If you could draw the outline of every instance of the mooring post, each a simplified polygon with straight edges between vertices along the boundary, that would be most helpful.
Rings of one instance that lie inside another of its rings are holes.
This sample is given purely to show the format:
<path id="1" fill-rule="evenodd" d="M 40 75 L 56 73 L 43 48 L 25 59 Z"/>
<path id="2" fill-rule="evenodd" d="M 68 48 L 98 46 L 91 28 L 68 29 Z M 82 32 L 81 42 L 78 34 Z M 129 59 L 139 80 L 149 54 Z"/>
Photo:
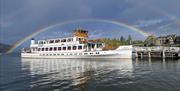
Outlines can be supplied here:
<path id="1" fill-rule="evenodd" d="M 141 52 L 141 60 L 143 57 L 143 52 Z"/>
<path id="2" fill-rule="evenodd" d="M 135 58 L 138 58 L 138 52 L 135 52 Z"/>
<path id="3" fill-rule="evenodd" d="M 148 57 L 151 58 L 151 52 L 148 52 Z"/>
<path id="4" fill-rule="evenodd" d="M 165 53 L 164 48 L 162 52 L 164 52 L 162 54 L 164 55 L 162 55 L 164 59 L 165 57 Z"/>
<path id="5" fill-rule="evenodd" d="M 148 58 L 150 68 L 152 65 L 151 58 Z"/>

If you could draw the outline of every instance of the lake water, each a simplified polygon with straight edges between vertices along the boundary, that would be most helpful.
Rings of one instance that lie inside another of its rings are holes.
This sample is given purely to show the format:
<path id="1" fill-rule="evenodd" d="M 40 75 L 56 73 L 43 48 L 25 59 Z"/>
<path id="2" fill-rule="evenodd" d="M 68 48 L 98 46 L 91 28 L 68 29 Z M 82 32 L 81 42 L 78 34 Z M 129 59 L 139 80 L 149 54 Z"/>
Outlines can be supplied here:
<path id="1" fill-rule="evenodd" d="M 165 59 L 167 60 L 159 59 L 137 59 L 133 60 L 129 59 L 21 59 L 19 55 L 15 54 L 16 55 L 1 55 L 0 66 L 0 91 L 180 91 L 180 60 L 174 59 Z"/>

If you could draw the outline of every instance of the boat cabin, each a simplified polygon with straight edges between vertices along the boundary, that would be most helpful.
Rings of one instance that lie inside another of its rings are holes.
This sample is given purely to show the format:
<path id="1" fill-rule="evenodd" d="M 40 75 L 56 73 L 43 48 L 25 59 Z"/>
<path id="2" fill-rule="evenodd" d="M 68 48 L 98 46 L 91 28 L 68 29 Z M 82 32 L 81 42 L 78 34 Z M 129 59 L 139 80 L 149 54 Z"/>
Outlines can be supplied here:
<path id="1" fill-rule="evenodd" d="M 105 48 L 105 44 L 98 40 L 88 40 L 88 31 L 81 29 L 76 29 L 74 33 L 73 32 L 73 37 L 62 38 L 50 39 L 42 40 L 38 40 L 36 43 L 35 39 L 32 39 L 31 41 L 30 48 L 30 52 L 80 52 L 95 51 L 99 50 L 99 51 L 103 49 L 104 46 Z M 25 50 L 22 51 L 25 52 Z"/>

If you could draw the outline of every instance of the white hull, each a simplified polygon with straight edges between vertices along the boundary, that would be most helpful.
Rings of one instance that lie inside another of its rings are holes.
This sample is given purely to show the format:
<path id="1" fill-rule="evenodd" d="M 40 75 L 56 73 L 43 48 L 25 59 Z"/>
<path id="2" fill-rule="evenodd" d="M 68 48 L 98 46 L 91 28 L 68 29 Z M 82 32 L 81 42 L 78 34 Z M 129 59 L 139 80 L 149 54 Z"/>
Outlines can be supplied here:
<path id="1" fill-rule="evenodd" d="M 26 58 L 132 58 L 132 46 L 124 46 L 126 47 L 125 49 L 121 47 L 120 47 L 115 50 L 105 51 L 101 51 L 85 52 L 81 52 L 75 53 L 71 52 L 67 53 L 63 52 L 65 53 L 59 52 L 49 52 L 41 53 L 43 52 L 39 53 L 41 52 L 37 53 L 21 53 L 21 57 Z M 62 54 L 64 55 L 61 55 Z"/>

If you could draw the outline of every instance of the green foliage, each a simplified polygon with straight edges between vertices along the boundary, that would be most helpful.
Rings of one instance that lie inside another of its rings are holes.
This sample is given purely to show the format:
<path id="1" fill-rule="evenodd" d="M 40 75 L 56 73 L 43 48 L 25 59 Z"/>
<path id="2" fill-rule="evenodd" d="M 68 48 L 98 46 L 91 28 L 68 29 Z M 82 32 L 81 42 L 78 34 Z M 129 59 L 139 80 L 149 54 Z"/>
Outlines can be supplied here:
<path id="1" fill-rule="evenodd" d="M 102 39 L 102 42 L 105 43 L 108 48 L 106 49 L 114 49 L 121 45 L 127 45 L 132 44 L 132 39 L 130 35 L 128 37 L 128 39 L 127 39 L 122 36 L 118 39 L 119 38 L 109 39 L 111 38 L 106 38 Z"/>
<path id="2" fill-rule="evenodd" d="M 127 41 L 128 44 L 132 44 L 132 39 L 130 35 L 129 34 Z"/>
<path id="3" fill-rule="evenodd" d="M 146 46 L 154 46 L 156 41 L 156 37 L 153 35 L 149 35 L 151 36 L 148 36 L 144 42 Z"/>
<path id="4" fill-rule="evenodd" d="M 140 40 L 134 40 L 132 44 L 135 46 L 144 46 L 144 41 Z"/>

